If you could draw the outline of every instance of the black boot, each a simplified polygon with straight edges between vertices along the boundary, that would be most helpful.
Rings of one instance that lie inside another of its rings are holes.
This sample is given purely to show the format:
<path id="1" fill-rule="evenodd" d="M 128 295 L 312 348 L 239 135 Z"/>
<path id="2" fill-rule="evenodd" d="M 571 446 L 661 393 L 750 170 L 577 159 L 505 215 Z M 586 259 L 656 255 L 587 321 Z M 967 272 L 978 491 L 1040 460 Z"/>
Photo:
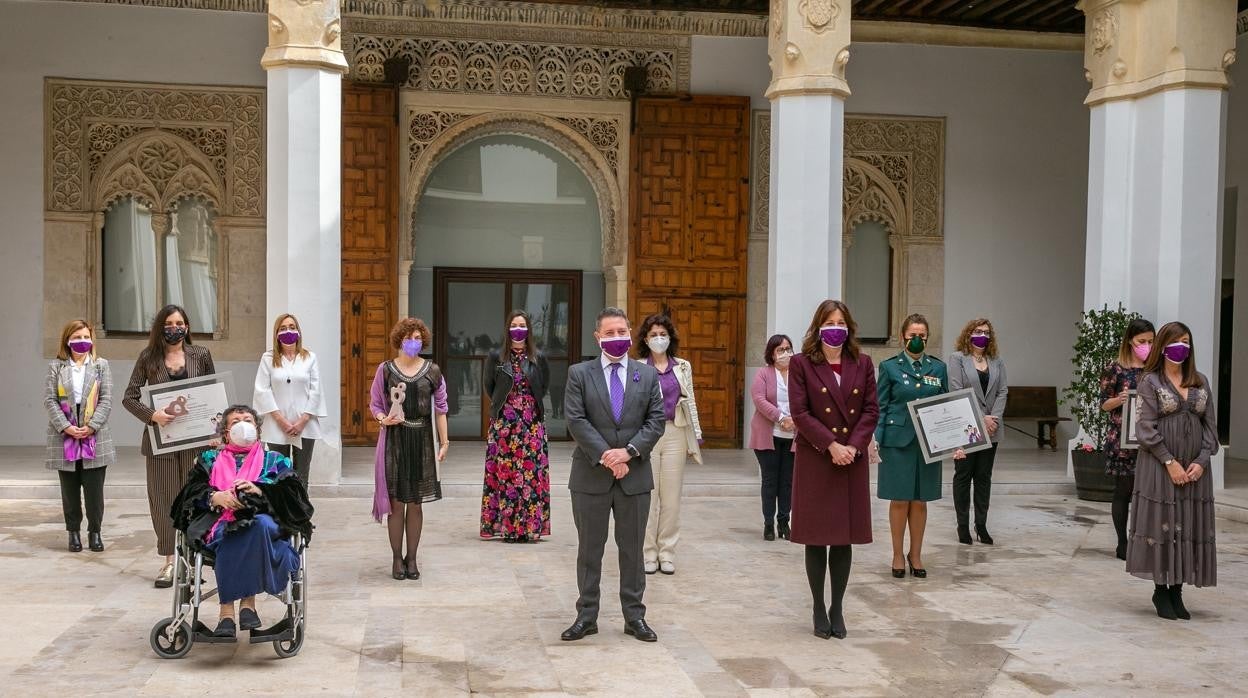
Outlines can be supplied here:
<path id="1" fill-rule="evenodd" d="M 1177 618 L 1184 620 L 1191 620 L 1191 613 L 1186 609 L 1182 599 L 1182 583 L 1168 587 L 1168 593 L 1172 607 Z"/>
<path id="2" fill-rule="evenodd" d="M 994 543 L 993 539 L 988 532 L 985 524 L 977 523 L 976 526 L 976 535 L 981 543 L 988 545 L 993 545 Z"/>
<path id="3" fill-rule="evenodd" d="M 781 539 L 788 540 L 790 539 L 790 528 L 788 520 L 780 520 L 778 523 L 778 535 Z"/>
<path id="4" fill-rule="evenodd" d="M 1155 585 L 1155 590 L 1152 597 L 1152 601 L 1157 611 L 1158 616 L 1165 619 L 1174 620 L 1179 619 L 1173 604 L 1170 593 L 1167 587 L 1163 585 Z"/>
<path id="5" fill-rule="evenodd" d="M 88 532 L 89 549 L 94 552 L 100 552 L 104 550 L 104 547 L 101 536 L 99 532 Z"/>
<path id="6" fill-rule="evenodd" d="M 966 545 L 973 545 L 973 540 L 969 529 L 969 525 L 965 524 L 959 524 L 957 528 L 957 534 L 959 543 Z"/>
<path id="7" fill-rule="evenodd" d="M 68 550 L 71 552 L 81 552 L 83 548 L 79 531 L 68 531 Z"/>
<path id="8" fill-rule="evenodd" d="M 770 522 L 765 525 L 763 536 L 764 540 L 769 541 L 774 541 L 776 538 L 775 528 Z"/>

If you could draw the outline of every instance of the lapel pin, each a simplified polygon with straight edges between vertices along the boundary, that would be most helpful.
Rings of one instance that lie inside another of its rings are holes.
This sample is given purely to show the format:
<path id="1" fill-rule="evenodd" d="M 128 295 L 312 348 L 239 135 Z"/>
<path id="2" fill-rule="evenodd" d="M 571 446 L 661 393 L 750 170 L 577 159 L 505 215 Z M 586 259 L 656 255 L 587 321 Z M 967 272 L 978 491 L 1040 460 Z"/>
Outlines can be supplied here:
<path id="1" fill-rule="evenodd" d="M 638 371 L 635 368 L 633 376 L 633 381 L 634 383 L 638 383 L 640 379 L 639 369 Z"/>

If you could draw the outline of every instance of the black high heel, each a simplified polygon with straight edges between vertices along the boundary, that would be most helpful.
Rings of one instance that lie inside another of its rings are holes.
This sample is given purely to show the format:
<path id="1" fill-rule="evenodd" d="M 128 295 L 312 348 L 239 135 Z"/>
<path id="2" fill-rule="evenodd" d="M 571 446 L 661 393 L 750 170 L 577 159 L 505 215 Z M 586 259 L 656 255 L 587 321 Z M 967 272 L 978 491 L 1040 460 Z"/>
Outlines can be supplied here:
<path id="1" fill-rule="evenodd" d="M 972 545 L 973 541 L 969 530 L 969 526 L 965 525 L 958 525 L 957 532 L 959 543 L 966 545 Z"/>
<path id="2" fill-rule="evenodd" d="M 394 555 L 392 567 L 392 577 L 396 580 L 402 580 L 406 578 L 406 574 L 404 568 L 405 562 L 405 558 Z"/>
<path id="3" fill-rule="evenodd" d="M 906 570 L 904 566 L 900 569 L 896 568 L 891 568 L 891 562 L 890 566 L 892 577 L 896 579 L 903 579 L 906 575 Z"/>
<path id="4" fill-rule="evenodd" d="M 833 630 L 826 608 L 815 607 L 813 610 L 813 634 L 822 639 L 830 639 L 833 634 Z"/>
<path id="5" fill-rule="evenodd" d="M 410 564 L 407 558 L 404 559 L 405 573 L 406 579 L 411 580 L 419 580 L 421 576 L 420 571 L 415 561 L 414 555 L 410 560 Z"/>
<path id="6" fill-rule="evenodd" d="M 911 562 L 910 555 L 908 553 L 905 559 L 911 575 L 916 578 L 927 578 L 927 572 L 925 568 L 915 568 Z"/>
<path id="7" fill-rule="evenodd" d="M 988 532 L 985 525 L 976 525 L 976 536 L 981 543 L 988 545 L 993 545 L 994 543 L 993 539 Z"/>

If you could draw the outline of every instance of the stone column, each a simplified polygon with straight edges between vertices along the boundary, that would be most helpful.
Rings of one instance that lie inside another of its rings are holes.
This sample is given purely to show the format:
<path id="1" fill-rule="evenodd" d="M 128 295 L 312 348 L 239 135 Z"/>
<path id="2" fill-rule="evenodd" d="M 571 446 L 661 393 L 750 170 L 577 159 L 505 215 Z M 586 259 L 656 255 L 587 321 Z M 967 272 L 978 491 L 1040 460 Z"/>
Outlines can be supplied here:
<path id="1" fill-rule="evenodd" d="M 341 139 L 341 78 L 348 68 L 341 50 L 338 0 L 268 0 L 269 43 L 260 63 L 267 72 L 267 197 L 266 308 L 267 322 L 288 311 L 299 318 L 305 345 L 317 354 L 321 386 L 329 416 L 320 421 L 325 434 L 314 453 L 311 481 L 337 484 L 341 474 L 340 330 L 341 264 L 340 215 Z"/>
<path id="2" fill-rule="evenodd" d="M 1083 0 L 1079 6 L 1086 15 L 1085 77 L 1093 84 L 1086 100 L 1091 116 L 1084 308 L 1121 304 L 1160 325 L 1178 319 L 1191 327 L 1199 370 L 1216 383 L 1217 375 L 1221 237 L 1228 80 L 1227 69 L 1235 60 L 1235 0 Z M 1224 475 L 1219 460 L 1214 467 L 1215 486 L 1221 489 Z"/>
<path id="3" fill-rule="evenodd" d="M 850 38 L 850 7 L 846 0 L 772 0 L 768 27 L 769 55 L 772 77 L 766 96 L 771 100 L 770 205 L 767 295 L 767 333 L 786 332 L 799 344 L 815 306 L 824 299 L 842 297 L 842 191 L 844 100 L 850 94 L 845 74 Z"/>

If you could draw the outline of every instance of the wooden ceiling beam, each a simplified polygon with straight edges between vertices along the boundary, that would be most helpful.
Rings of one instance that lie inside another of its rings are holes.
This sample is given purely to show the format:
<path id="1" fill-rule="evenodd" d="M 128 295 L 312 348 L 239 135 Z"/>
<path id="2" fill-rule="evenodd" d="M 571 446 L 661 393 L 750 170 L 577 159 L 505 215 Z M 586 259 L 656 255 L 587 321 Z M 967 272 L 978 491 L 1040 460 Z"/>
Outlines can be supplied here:
<path id="1" fill-rule="evenodd" d="M 959 19 L 967 20 L 981 18 L 985 21 L 992 22 L 992 17 L 985 17 L 986 14 L 1013 0 L 982 0 L 959 16 Z"/>
<path id="2" fill-rule="evenodd" d="M 1047 0 L 1047 2 L 1042 1 L 1036 4 L 1028 11 L 1013 18 L 1011 21 L 1019 24 L 1023 24 L 1036 17 L 1051 10 L 1056 7 L 1066 5 L 1059 10 L 1064 11 L 1070 8 L 1072 0 Z"/>
<path id="3" fill-rule="evenodd" d="M 936 0 L 919 0 L 915 5 L 906 8 L 904 12 L 910 16 L 919 16 L 922 11 L 929 5 Z"/>
<path id="4" fill-rule="evenodd" d="M 853 11 L 857 14 L 864 15 L 875 12 L 880 6 L 889 1 L 890 0 L 867 0 L 861 3 L 860 6 L 853 8 Z"/>
<path id="5" fill-rule="evenodd" d="M 959 5 L 972 4 L 972 0 L 943 0 L 940 4 L 934 7 L 931 11 L 937 21 L 942 18 L 939 16 Z"/>

